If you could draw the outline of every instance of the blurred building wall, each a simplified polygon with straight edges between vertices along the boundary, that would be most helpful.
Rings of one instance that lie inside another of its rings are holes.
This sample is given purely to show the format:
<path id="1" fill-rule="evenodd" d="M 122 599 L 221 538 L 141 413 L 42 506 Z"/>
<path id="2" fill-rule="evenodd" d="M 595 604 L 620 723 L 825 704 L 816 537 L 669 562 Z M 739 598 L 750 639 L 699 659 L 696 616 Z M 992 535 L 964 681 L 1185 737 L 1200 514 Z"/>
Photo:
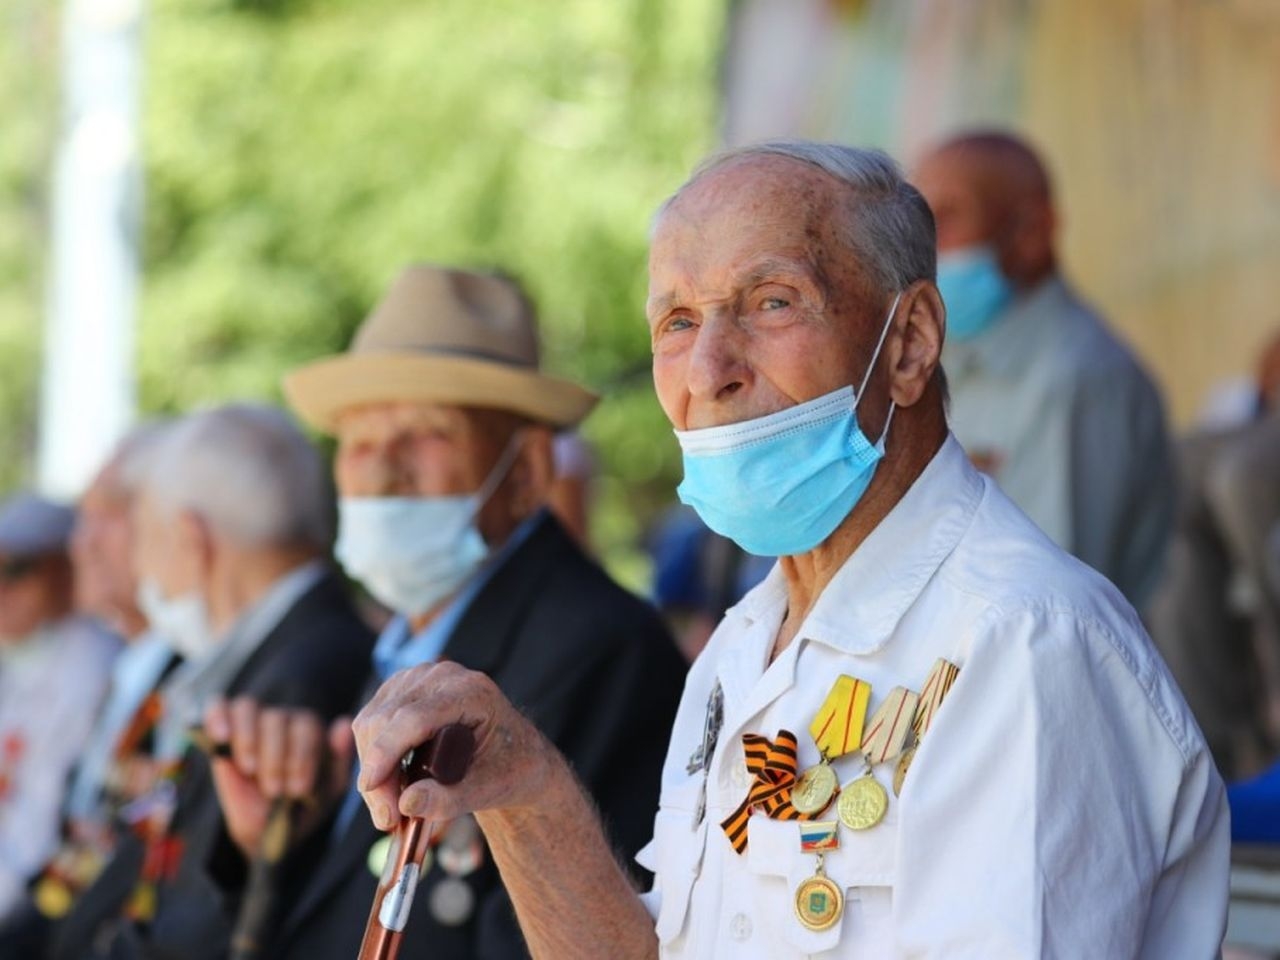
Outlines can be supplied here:
<path id="1" fill-rule="evenodd" d="M 1182 426 L 1192 420 L 1215 382 L 1250 372 L 1260 343 L 1280 327 L 1280 3 L 1268 0 L 743 0 L 734 5 L 725 62 L 725 139 L 732 144 L 778 135 L 801 135 L 883 147 L 909 165 L 936 138 L 976 125 L 1008 127 L 1026 133 L 1046 154 L 1056 179 L 1063 216 L 1065 269 L 1132 342 L 1165 388 L 1172 416 Z"/>

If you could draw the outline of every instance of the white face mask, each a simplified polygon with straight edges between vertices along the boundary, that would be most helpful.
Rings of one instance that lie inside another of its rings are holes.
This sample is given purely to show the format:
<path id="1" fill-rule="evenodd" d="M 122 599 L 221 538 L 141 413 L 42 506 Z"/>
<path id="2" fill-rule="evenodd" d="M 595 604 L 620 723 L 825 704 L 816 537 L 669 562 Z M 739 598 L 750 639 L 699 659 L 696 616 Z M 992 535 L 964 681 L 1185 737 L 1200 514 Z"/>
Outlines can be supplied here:
<path id="1" fill-rule="evenodd" d="M 516 436 L 477 492 L 468 495 L 425 497 L 342 497 L 339 502 L 339 530 L 334 554 L 349 575 L 364 585 L 373 597 L 393 611 L 412 619 L 425 615 L 462 586 L 482 564 L 490 551 L 474 524 L 480 510 L 507 473 L 521 447 Z"/>
<path id="2" fill-rule="evenodd" d="M 188 661 L 199 660 L 218 647 L 217 637 L 211 626 L 203 596 L 194 591 L 175 598 L 166 597 L 158 582 L 151 578 L 143 578 L 139 584 L 136 598 L 140 609 L 153 629 L 170 643 L 172 647 Z"/>

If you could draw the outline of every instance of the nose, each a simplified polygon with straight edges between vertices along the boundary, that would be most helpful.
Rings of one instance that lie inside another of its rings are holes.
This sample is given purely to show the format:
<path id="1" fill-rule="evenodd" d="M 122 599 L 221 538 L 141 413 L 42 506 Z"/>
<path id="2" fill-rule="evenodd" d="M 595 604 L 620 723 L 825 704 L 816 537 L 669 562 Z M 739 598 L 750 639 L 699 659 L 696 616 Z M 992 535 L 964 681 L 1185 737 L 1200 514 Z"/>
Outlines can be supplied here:
<path id="1" fill-rule="evenodd" d="M 687 373 L 688 388 L 691 399 L 714 402 L 735 394 L 745 386 L 751 376 L 745 355 L 744 335 L 735 318 L 727 313 L 719 313 L 705 318 L 699 328 L 690 357 Z"/>

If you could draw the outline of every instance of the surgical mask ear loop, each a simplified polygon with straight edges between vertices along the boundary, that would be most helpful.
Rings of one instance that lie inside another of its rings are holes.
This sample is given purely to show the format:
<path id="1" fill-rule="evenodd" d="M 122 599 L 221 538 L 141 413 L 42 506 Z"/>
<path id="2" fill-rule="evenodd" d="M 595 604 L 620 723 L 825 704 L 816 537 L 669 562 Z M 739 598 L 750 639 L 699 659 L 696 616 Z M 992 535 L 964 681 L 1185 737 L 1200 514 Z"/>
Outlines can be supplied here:
<path id="1" fill-rule="evenodd" d="M 895 315 L 902 295 L 900 290 L 896 295 L 881 332 L 869 363 L 854 400 L 853 408 L 855 412 L 863 397 Z M 877 448 L 883 450 L 883 446 L 888 434 L 896 408 L 896 403 L 891 400 L 890 408 L 881 434 L 876 444 Z"/>
<path id="2" fill-rule="evenodd" d="M 519 430 L 513 434 L 501 455 L 478 490 L 472 495 L 475 500 L 475 509 L 472 515 L 473 520 L 506 477 L 523 447 L 526 434 L 524 430 Z"/>

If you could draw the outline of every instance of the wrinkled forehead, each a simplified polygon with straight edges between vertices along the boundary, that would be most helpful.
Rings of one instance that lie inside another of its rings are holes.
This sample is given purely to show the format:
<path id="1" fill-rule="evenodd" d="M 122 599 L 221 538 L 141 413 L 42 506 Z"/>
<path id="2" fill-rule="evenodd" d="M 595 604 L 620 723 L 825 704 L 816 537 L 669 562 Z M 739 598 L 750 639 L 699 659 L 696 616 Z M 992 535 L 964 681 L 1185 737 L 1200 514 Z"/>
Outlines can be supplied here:
<path id="1" fill-rule="evenodd" d="M 674 196 L 658 213 L 652 230 L 649 268 L 651 305 L 671 297 L 681 285 L 720 281 L 758 269 L 758 265 L 792 264 L 813 274 L 815 279 L 829 278 L 834 270 L 858 271 L 853 252 L 842 235 L 851 211 L 848 189 L 833 177 L 801 161 L 773 156 L 742 158 L 699 175 Z"/>

